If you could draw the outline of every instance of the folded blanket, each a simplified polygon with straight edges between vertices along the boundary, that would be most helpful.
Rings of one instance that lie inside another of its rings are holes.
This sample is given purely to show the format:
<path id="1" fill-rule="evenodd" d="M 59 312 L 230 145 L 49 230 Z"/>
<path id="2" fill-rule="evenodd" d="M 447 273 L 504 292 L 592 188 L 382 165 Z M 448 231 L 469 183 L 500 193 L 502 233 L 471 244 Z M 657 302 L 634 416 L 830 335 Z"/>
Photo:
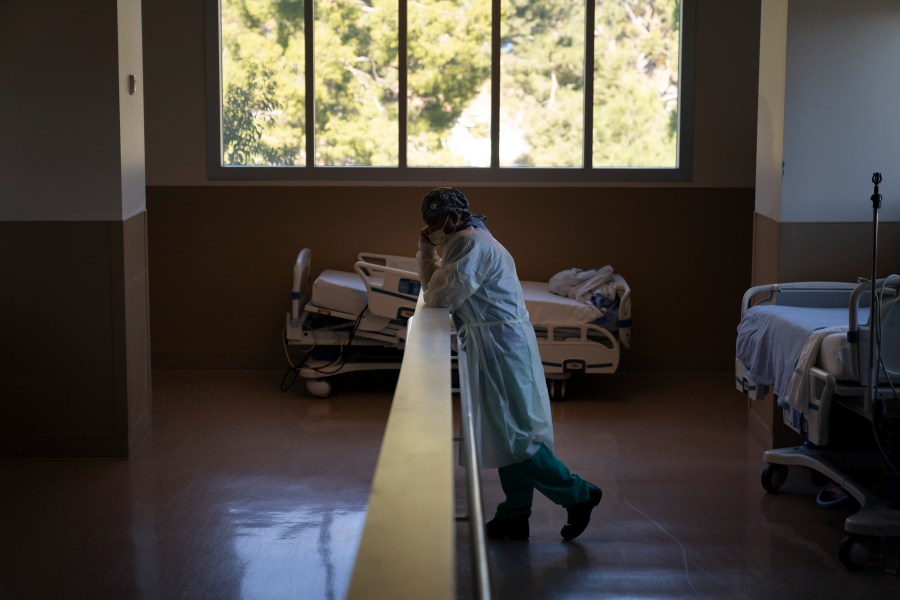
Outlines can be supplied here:
<path id="1" fill-rule="evenodd" d="M 610 300 L 616 299 L 616 288 L 613 279 L 613 269 L 609 264 L 601 268 L 586 270 L 575 268 L 562 271 L 554 275 L 549 282 L 549 291 L 555 294 L 575 299 L 582 302 L 594 302 L 592 298 L 596 293 Z"/>
<path id="2" fill-rule="evenodd" d="M 804 368 L 799 359 L 806 345 L 810 344 L 807 351 L 815 362 L 819 347 L 821 339 L 809 340 L 813 333 L 832 327 L 846 326 L 848 321 L 847 308 L 821 308 L 768 305 L 758 305 L 747 310 L 742 316 L 737 329 L 736 356 L 747 369 L 747 376 L 760 383 L 772 386 L 774 392 L 782 403 L 788 394 L 789 380 L 797 367 Z"/>

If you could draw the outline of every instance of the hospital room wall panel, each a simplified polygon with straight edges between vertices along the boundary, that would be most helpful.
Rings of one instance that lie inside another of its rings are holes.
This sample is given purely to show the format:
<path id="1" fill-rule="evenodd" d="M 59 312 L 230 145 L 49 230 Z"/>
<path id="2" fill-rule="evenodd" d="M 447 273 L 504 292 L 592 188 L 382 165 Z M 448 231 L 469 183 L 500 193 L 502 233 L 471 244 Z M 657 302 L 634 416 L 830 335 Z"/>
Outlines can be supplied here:
<path id="1" fill-rule="evenodd" d="M 121 241 L 121 252 L 112 254 L 115 267 L 111 272 L 113 279 L 113 290 L 118 298 L 117 305 L 121 308 L 113 313 L 116 338 L 118 342 L 117 363 L 113 371 L 117 388 L 124 396 L 124 402 L 117 402 L 116 407 L 121 425 L 128 434 L 128 448 L 129 454 L 139 445 L 151 428 L 151 407 L 152 403 L 150 333 L 149 282 L 148 262 L 147 223 L 146 212 L 142 211 L 121 223 L 110 224 L 116 248 Z"/>
<path id="2" fill-rule="evenodd" d="M 754 215 L 753 228 L 753 248 L 752 285 L 761 285 L 778 282 L 779 273 L 779 222 L 757 211 Z"/>
<path id="3" fill-rule="evenodd" d="M 861 277 L 868 278 L 872 274 L 873 228 L 871 223 L 780 223 L 781 244 L 780 248 L 779 281 L 855 281 Z M 900 222 L 886 222 L 879 225 L 878 276 L 899 272 L 900 266 L 900 245 L 896 240 L 900 239 Z"/>
<path id="4" fill-rule="evenodd" d="M 125 458 L 150 429 L 149 330 L 147 319 L 146 255 L 145 248 L 146 232 L 144 212 L 124 222 L 0 222 L 0 279 L 4 282 L 0 298 L 0 444 L 0 457 L 58 458 L 63 457 Z"/>
<path id="5" fill-rule="evenodd" d="M 871 275 L 873 244 L 873 227 L 871 223 L 860 222 L 852 223 L 780 223 L 757 212 L 754 217 L 753 270 L 753 286 L 779 282 L 806 281 L 855 281 L 861 277 L 867 278 Z M 900 222 L 881 222 L 879 226 L 878 275 L 882 276 L 900 271 Z"/>
<path id="6" fill-rule="evenodd" d="M 158 368 L 284 368 L 286 364 L 280 341 L 289 302 L 292 265 L 299 249 L 311 248 L 313 276 L 325 269 L 351 270 L 358 252 L 365 251 L 413 256 L 420 226 L 419 200 L 429 187 L 276 187 L 272 186 L 160 187 L 148 187 L 149 261 L 154 283 L 151 288 L 153 365 Z M 561 269 L 611 266 L 627 279 L 633 290 L 633 349 L 622 352 L 621 371 L 727 371 L 733 367 L 734 332 L 739 316 L 739 299 L 750 283 L 752 227 L 754 194 L 752 188 L 581 188 L 461 186 L 476 210 L 487 214 L 489 227 L 515 257 L 521 279 L 545 281 Z"/>

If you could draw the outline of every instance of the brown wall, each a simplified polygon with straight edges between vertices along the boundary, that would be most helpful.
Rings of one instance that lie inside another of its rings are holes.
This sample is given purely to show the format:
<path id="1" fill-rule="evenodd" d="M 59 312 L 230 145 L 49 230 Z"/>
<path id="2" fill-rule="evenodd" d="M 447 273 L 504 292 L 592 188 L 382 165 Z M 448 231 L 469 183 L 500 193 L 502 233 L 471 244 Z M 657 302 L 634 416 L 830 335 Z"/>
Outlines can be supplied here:
<path id="1" fill-rule="evenodd" d="M 413 256 L 417 232 L 421 225 L 417 207 L 426 188 L 400 187 L 150 187 L 148 197 L 153 365 L 158 368 L 285 368 L 280 339 L 289 303 L 293 261 L 301 247 L 311 248 L 313 275 L 325 269 L 351 270 L 357 252 L 368 251 Z M 633 350 L 624 352 L 621 371 L 726 371 L 733 368 L 734 338 L 741 296 L 750 283 L 753 189 L 625 188 L 519 188 L 463 187 L 475 210 L 485 213 L 493 233 L 515 256 L 521 279 L 546 281 L 557 271 L 571 267 L 590 268 L 611 264 L 632 286 L 634 319 Z"/>
<path id="2" fill-rule="evenodd" d="M 780 223 L 756 212 L 754 216 L 754 252 L 753 285 L 781 282 L 804 281 L 855 281 L 859 278 L 871 278 L 874 230 L 872 223 Z M 877 277 L 900 272 L 900 222 L 881 222 L 878 228 L 878 256 Z"/>
<path id="3" fill-rule="evenodd" d="M 148 294 L 147 282 L 146 213 L 142 213 L 124 222 L 0 222 L 0 315 L 0 456 L 31 457 L 126 457 L 150 429 L 149 328 L 146 309 Z"/>

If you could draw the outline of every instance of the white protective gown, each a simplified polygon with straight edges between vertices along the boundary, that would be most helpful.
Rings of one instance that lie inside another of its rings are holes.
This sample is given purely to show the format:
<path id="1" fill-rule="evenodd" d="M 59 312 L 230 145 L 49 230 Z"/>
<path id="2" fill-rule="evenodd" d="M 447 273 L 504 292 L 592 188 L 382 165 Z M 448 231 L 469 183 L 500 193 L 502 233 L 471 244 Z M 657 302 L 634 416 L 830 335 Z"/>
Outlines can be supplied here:
<path id="1" fill-rule="evenodd" d="M 485 228 L 470 227 L 452 235 L 445 248 L 442 259 L 437 256 L 435 247 L 421 240 L 417 256 L 426 305 L 450 307 L 457 328 L 458 346 L 465 351 L 469 378 L 475 435 L 482 467 L 493 469 L 527 460 L 544 444 L 552 451 L 553 435 L 548 393 L 534 330 L 529 320 L 514 262 L 510 254 Z"/>

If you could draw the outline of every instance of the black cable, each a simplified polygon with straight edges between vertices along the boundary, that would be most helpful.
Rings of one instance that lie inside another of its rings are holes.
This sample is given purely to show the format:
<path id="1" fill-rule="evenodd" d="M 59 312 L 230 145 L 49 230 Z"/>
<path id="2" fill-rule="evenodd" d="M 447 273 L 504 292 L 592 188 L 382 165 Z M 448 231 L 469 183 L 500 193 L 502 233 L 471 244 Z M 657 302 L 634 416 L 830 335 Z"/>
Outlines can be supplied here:
<path id="1" fill-rule="evenodd" d="M 327 363 L 318 367 L 311 367 L 304 362 L 300 368 L 308 368 L 318 373 L 326 375 L 332 375 L 338 373 L 346 363 L 345 352 L 349 353 L 356 333 L 363 317 L 369 311 L 366 305 L 356 318 L 351 329 L 346 346 L 340 346 L 341 351 L 338 356 Z M 335 370 L 331 371 L 325 371 L 326 368 L 333 365 L 340 360 L 342 360 Z"/>
<path id="2" fill-rule="evenodd" d="M 287 369 L 283 375 L 280 386 L 281 391 L 286 392 L 294 385 L 299 377 L 301 369 L 309 369 L 317 373 L 324 375 L 332 375 L 338 373 L 346 363 L 345 351 L 348 355 L 352 347 L 353 340 L 357 332 L 362 319 L 369 309 L 367 305 L 357 316 L 354 321 L 349 335 L 347 344 L 344 346 L 340 346 L 340 353 L 330 361 L 322 365 L 314 367 L 307 363 L 306 357 L 303 362 L 298 366 L 292 366 Z M 336 369 L 329 371 L 324 370 L 334 365 L 340 361 Z M 289 383 L 285 383 L 292 372 L 293 376 Z M 315 343 L 310 350 L 307 358 L 316 347 Z"/>
<path id="3" fill-rule="evenodd" d="M 875 339 L 878 357 L 874 373 L 875 380 L 870 384 L 877 389 L 881 371 L 887 372 L 881 351 L 882 341 L 882 330 L 881 315 L 870 311 L 870 335 L 874 335 Z M 872 416 L 872 428 L 874 440 L 886 467 L 892 472 L 894 476 L 900 479 L 900 472 L 893 462 L 891 455 L 885 451 L 879 436 L 876 420 L 879 414 L 873 405 Z M 881 290 L 877 291 L 879 296 L 877 304 L 871 303 L 869 305 L 882 306 L 886 281 L 882 281 Z M 895 400 L 900 398 L 892 380 L 888 376 L 887 381 L 892 391 Z M 871 293 L 873 297 L 876 293 L 873 283 Z"/>
<path id="4" fill-rule="evenodd" d="M 299 367 L 290 367 L 284 373 L 281 381 L 280 390 L 284 392 L 288 391 L 294 384 L 299 376 Z M 290 383 L 285 386 L 285 382 L 287 378 L 290 373 L 293 373 L 294 375 L 293 379 L 291 379 Z"/>

